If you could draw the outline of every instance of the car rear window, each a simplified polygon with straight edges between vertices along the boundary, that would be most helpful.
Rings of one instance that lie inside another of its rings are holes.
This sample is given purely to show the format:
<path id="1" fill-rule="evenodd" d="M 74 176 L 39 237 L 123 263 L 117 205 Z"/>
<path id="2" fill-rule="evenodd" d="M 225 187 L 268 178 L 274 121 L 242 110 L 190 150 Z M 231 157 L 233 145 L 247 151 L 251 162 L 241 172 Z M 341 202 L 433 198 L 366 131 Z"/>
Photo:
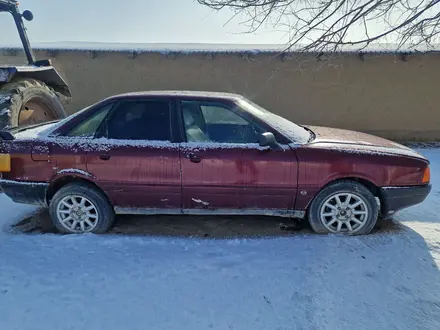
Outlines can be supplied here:
<path id="1" fill-rule="evenodd" d="M 98 128 L 111 109 L 114 105 L 113 103 L 105 106 L 94 114 L 88 118 L 83 121 L 68 132 L 65 136 L 78 137 L 93 137 L 95 134 Z"/>

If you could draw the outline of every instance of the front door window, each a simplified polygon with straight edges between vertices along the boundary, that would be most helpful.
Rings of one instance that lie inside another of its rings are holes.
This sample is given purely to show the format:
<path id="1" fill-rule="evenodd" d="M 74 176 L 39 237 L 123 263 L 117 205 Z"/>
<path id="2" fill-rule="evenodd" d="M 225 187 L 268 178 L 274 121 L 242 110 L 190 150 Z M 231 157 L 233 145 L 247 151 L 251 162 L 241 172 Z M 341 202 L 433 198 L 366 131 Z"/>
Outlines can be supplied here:
<path id="1" fill-rule="evenodd" d="M 198 102 L 184 101 L 181 105 L 183 120 L 185 128 L 186 138 L 188 142 L 206 142 L 226 144 L 235 144 L 258 143 L 259 136 L 263 131 L 231 110 L 227 106 L 214 103 L 202 103 Z"/>

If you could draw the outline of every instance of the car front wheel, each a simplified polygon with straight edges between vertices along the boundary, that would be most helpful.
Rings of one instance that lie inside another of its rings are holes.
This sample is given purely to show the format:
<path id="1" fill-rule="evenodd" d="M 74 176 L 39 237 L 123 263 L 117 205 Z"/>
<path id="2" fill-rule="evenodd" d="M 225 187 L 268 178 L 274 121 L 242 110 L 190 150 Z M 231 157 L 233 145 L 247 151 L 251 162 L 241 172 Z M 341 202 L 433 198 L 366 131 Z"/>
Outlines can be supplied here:
<path id="1" fill-rule="evenodd" d="M 321 190 L 315 198 L 312 203 L 309 210 L 309 221 L 313 230 L 318 233 L 327 233 L 356 235 L 364 235 L 370 233 L 374 227 L 378 217 L 379 207 L 373 194 L 362 184 L 352 181 L 339 181 L 328 186 Z"/>
<path id="2" fill-rule="evenodd" d="M 78 183 L 73 183 L 65 186 L 56 192 L 51 201 L 49 207 L 50 216 L 55 226 L 60 232 L 70 234 L 92 233 L 99 234 L 108 231 L 114 220 L 114 210 L 104 194 L 91 185 Z"/>

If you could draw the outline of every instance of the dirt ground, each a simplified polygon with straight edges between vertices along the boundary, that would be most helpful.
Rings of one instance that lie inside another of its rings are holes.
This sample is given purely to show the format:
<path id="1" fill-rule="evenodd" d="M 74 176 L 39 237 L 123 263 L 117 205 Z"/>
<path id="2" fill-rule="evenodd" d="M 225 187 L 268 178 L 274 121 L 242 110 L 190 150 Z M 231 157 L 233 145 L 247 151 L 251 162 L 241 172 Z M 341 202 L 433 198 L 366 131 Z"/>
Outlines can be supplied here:
<path id="1" fill-rule="evenodd" d="M 133 235 L 136 236 L 161 236 L 184 237 L 215 238 L 246 238 L 269 237 L 278 237 L 312 233 L 308 223 L 294 219 L 271 217 L 245 216 L 139 216 L 123 215 L 125 216 L 117 216 L 114 226 L 107 234 Z M 45 209 L 33 216 L 25 218 L 14 226 L 14 232 L 23 233 L 57 233 L 46 210 Z M 395 231 L 401 229 L 401 225 L 392 221 L 379 221 L 376 227 L 375 231 Z"/>

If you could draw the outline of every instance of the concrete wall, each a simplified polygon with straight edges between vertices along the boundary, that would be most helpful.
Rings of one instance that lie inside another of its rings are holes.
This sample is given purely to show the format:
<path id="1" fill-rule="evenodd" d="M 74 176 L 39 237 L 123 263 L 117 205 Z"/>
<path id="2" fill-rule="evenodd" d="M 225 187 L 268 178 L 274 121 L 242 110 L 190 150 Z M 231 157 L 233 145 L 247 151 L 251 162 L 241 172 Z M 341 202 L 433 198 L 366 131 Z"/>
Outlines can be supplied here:
<path id="1" fill-rule="evenodd" d="M 188 54 L 166 55 L 158 53 L 142 53 L 131 59 L 129 52 L 98 52 L 93 55 L 89 52 L 75 51 L 62 51 L 56 54 L 38 51 L 37 58 L 52 58 L 54 64 L 69 83 L 74 97 L 66 108 L 72 113 L 91 103 L 113 94 L 131 91 L 162 89 L 179 89 L 236 92 L 244 95 L 272 111 L 298 123 L 331 126 L 359 130 L 398 140 L 440 140 L 440 54 L 410 55 L 404 61 L 399 55 L 387 54 L 376 55 L 368 54 L 363 59 L 355 54 L 333 56 L 319 60 L 311 55 L 303 55 L 288 59 L 275 58 L 273 54 L 246 55 L 238 54 Z M 22 57 L 3 54 L 0 58 L 0 63 L 24 63 Z"/>

